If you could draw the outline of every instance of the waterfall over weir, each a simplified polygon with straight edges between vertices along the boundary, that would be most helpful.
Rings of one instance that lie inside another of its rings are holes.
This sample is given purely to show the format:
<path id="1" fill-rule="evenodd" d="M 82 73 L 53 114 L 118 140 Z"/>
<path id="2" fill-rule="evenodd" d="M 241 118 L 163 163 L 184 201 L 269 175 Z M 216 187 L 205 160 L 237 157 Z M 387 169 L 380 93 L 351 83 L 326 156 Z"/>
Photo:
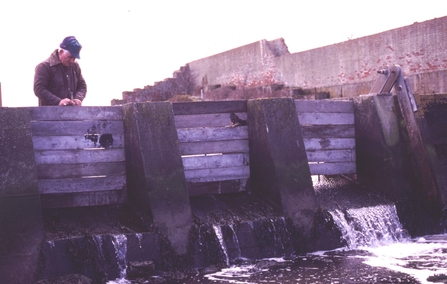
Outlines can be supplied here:
<path id="1" fill-rule="evenodd" d="M 342 239 L 346 242 L 346 246 L 350 249 L 382 245 L 403 241 L 408 239 L 408 235 L 400 223 L 394 204 L 382 204 L 374 206 L 346 209 L 337 209 L 333 211 L 329 211 L 336 225 L 342 234 Z M 271 219 L 271 223 L 264 224 L 268 226 L 267 230 L 273 236 L 278 236 L 271 238 L 271 244 L 277 248 L 282 248 L 281 252 L 285 253 L 284 248 L 290 240 L 281 238 L 280 230 L 287 230 L 286 226 L 278 228 L 278 221 L 274 222 Z M 239 244 L 237 240 L 237 235 L 231 226 L 233 237 L 229 241 L 231 244 L 226 243 L 222 233 L 222 228 L 215 225 L 213 227 L 220 244 L 228 266 L 235 258 L 229 257 L 228 246 L 233 247 Z M 239 254 L 244 248 L 237 247 Z M 281 254 L 275 253 L 275 257 L 281 256 Z M 238 257 L 244 257 L 242 254 Z"/>
<path id="2" fill-rule="evenodd" d="M 368 207 L 346 209 L 346 210 L 337 209 L 330 212 L 336 224 L 342 233 L 342 237 L 346 242 L 348 248 L 354 248 L 368 246 L 373 246 L 392 243 L 397 241 L 401 241 L 408 238 L 406 231 L 403 229 L 398 217 L 394 204 L 389 204 L 387 205 L 380 205 Z"/>
<path id="3" fill-rule="evenodd" d="M 255 200 L 249 201 L 250 195 L 235 199 L 227 195 L 219 197 L 203 197 L 192 199 L 196 224 L 192 230 L 190 247 L 188 255 L 179 257 L 171 254 L 156 231 L 136 231 L 137 227 L 127 227 L 128 233 L 112 231 L 106 234 L 83 235 L 62 239 L 49 239 L 42 249 L 45 261 L 40 278 L 45 279 L 75 273 L 87 276 L 97 283 L 127 283 L 137 278 L 161 277 L 168 280 L 173 275 L 164 273 L 179 263 L 186 266 L 186 270 L 192 273 L 195 281 L 169 282 L 165 283 L 197 283 L 196 277 L 200 278 L 200 283 L 210 283 L 219 271 L 248 268 L 260 277 L 259 271 L 270 271 L 282 263 L 297 265 L 300 271 L 311 264 L 299 264 L 306 258 L 311 258 L 305 253 L 315 251 L 325 251 L 344 247 L 350 250 L 399 242 L 408 239 L 405 231 L 399 221 L 395 206 L 384 200 L 357 190 L 341 186 L 335 190 L 317 188 L 321 209 L 318 219 L 319 224 L 314 236 L 321 241 L 313 243 L 314 249 L 299 237 L 287 220 L 266 203 Z M 320 260 L 320 265 L 324 266 L 326 262 Z M 79 217 L 74 211 L 73 216 Z"/>

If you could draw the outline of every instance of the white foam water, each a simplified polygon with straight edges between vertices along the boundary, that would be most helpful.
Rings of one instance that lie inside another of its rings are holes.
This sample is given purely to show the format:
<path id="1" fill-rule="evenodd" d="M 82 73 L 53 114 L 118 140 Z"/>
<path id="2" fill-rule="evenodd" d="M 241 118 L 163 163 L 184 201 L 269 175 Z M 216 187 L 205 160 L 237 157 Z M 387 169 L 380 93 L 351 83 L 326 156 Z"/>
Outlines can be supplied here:
<path id="1" fill-rule="evenodd" d="M 221 227 L 217 225 L 213 225 L 213 228 L 218 239 L 222 249 L 225 256 L 225 258 L 227 266 L 231 265 L 230 264 L 230 262 L 226 245 L 223 239 L 222 231 Z"/>
<path id="2" fill-rule="evenodd" d="M 410 283 L 447 283 L 445 279 L 441 282 L 436 282 L 428 277 L 447 275 L 447 234 L 426 236 L 418 239 L 411 239 L 403 228 L 398 218 L 394 204 L 389 204 L 370 207 L 356 208 L 345 210 L 337 210 L 330 212 L 336 224 L 342 232 L 342 236 L 348 246 L 329 252 L 316 252 L 308 254 L 309 258 L 301 257 L 301 262 L 309 261 L 300 268 L 290 266 L 279 272 L 270 271 L 266 273 L 256 265 L 249 265 L 233 266 L 205 276 L 206 280 L 222 283 L 258 283 L 260 274 L 264 275 L 262 282 L 268 282 L 280 278 L 286 273 L 290 273 L 288 280 L 294 279 L 300 283 L 330 283 L 319 280 L 332 278 L 331 283 L 342 283 L 347 279 L 361 279 L 369 281 L 375 277 L 393 279 L 398 282 Z M 347 253 L 336 254 L 335 258 L 345 258 L 348 267 L 344 267 L 345 273 L 334 276 L 334 272 L 328 272 L 314 266 L 314 260 L 328 258 L 327 262 L 331 263 L 335 251 Z M 350 271 L 349 258 L 357 259 L 372 268 L 385 268 L 390 272 L 371 270 L 371 276 L 365 276 L 355 269 Z M 306 270 L 315 269 L 314 279 L 307 279 L 301 274 Z M 366 255 L 360 251 L 367 251 Z"/>
<path id="3" fill-rule="evenodd" d="M 336 224 L 342 233 L 342 237 L 346 242 L 348 248 L 353 249 L 358 247 L 371 246 L 393 243 L 399 241 L 403 241 L 407 239 L 408 235 L 400 223 L 394 204 L 388 204 L 382 205 L 368 207 L 354 208 L 343 210 L 335 210 L 330 212 Z"/>
<path id="4" fill-rule="evenodd" d="M 414 277 L 422 283 L 446 283 L 447 279 L 445 279 L 441 282 L 428 281 L 427 278 L 431 276 L 444 274 L 447 275 L 447 234 L 433 235 L 406 241 L 393 243 L 391 244 L 373 247 L 365 247 L 364 249 L 372 253 L 372 256 L 365 257 L 365 263 L 372 266 L 379 267 L 383 267 L 395 271 L 401 272 Z"/>
<path id="5" fill-rule="evenodd" d="M 124 235 L 114 235 L 112 241 L 112 242 L 114 246 L 117 259 L 117 263 L 119 268 L 120 278 L 117 279 L 113 281 L 108 281 L 107 284 L 128 284 L 132 283 L 124 278 L 126 278 L 127 260 L 127 237 Z"/>

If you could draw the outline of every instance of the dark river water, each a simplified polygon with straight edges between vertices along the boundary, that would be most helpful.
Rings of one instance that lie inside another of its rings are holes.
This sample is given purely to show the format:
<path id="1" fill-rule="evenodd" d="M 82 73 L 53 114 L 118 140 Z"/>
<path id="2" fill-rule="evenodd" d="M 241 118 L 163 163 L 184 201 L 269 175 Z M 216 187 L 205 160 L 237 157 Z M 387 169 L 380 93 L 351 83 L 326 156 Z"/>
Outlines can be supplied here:
<path id="1" fill-rule="evenodd" d="M 289 259 L 275 258 L 255 260 L 239 259 L 236 265 L 232 265 L 227 268 L 207 274 L 191 276 L 180 280 L 156 277 L 140 282 L 132 282 L 124 278 L 108 282 L 108 284 L 125 283 L 268 283 L 412 283 L 447 283 L 447 234 L 425 236 L 415 239 L 407 237 L 398 219 L 394 204 L 347 210 L 351 218 L 349 224 L 344 218 L 346 212 L 342 214 L 336 210 L 331 212 L 335 221 L 340 228 L 348 246 L 332 251 L 321 251 L 293 257 Z"/>
<path id="2" fill-rule="evenodd" d="M 436 235 L 423 238 L 373 247 L 366 247 L 353 250 L 347 249 L 341 249 L 334 251 L 319 252 L 301 256 L 289 261 L 278 259 L 264 260 L 250 265 L 234 266 L 212 274 L 206 275 L 202 278 L 182 283 L 447 283 L 447 277 L 437 282 L 427 280 L 431 276 L 447 274 L 447 235 Z"/>
<path id="3" fill-rule="evenodd" d="M 211 274 L 192 277 L 180 280 L 168 280 L 155 277 L 139 283 L 279 283 L 402 283 L 447 283 L 447 277 L 440 277 L 447 272 L 447 234 L 445 235 L 435 235 L 391 244 L 352 250 L 346 248 L 333 251 L 318 252 L 297 257 L 292 260 L 286 260 L 279 258 L 253 261 L 247 260 L 245 264 L 230 267 Z M 138 283 L 122 279 L 108 282 L 111 283 Z"/>

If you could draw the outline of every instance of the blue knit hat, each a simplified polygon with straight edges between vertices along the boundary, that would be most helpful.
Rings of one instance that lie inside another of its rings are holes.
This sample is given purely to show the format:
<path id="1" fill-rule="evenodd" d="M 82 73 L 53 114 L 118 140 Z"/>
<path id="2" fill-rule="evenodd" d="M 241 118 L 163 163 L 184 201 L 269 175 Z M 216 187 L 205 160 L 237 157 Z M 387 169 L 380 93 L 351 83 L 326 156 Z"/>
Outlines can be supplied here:
<path id="1" fill-rule="evenodd" d="M 71 53 L 72 56 L 78 59 L 80 59 L 80 55 L 79 54 L 82 47 L 79 42 L 78 42 L 74 36 L 67 36 L 60 45 L 60 48 L 67 50 Z"/>

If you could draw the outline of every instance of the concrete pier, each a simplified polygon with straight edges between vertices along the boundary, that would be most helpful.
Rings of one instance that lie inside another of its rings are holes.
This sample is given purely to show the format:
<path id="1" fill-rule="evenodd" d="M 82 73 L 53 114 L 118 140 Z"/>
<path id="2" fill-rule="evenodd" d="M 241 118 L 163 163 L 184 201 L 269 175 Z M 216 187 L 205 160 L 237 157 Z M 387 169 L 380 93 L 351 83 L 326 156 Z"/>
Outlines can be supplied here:
<path id="1" fill-rule="evenodd" d="M 252 185 L 254 190 L 281 210 L 285 216 L 293 221 L 294 225 L 306 235 L 313 226 L 317 204 L 311 178 L 310 171 L 295 106 L 294 99 L 257 99 L 248 101 L 248 116 L 250 152 L 250 168 Z"/>
<path id="2" fill-rule="evenodd" d="M 136 204 L 142 212 L 150 212 L 155 225 L 164 237 L 168 239 L 177 254 L 186 254 L 190 228 L 192 224 L 191 210 L 181 156 L 178 147 L 178 139 L 171 102 L 160 102 L 158 103 L 141 103 L 125 105 L 124 111 L 128 196 L 131 203 Z"/>
<path id="3" fill-rule="evenodd" d="M 33 277 L 36 271 L 40 245 L 43 239 L 42 211 L 40 204 L 40 196 L 38 191 L 36 169 L 28 108 L 0 108 L 0 278 L 2 283 L 32 283 Z"/>

